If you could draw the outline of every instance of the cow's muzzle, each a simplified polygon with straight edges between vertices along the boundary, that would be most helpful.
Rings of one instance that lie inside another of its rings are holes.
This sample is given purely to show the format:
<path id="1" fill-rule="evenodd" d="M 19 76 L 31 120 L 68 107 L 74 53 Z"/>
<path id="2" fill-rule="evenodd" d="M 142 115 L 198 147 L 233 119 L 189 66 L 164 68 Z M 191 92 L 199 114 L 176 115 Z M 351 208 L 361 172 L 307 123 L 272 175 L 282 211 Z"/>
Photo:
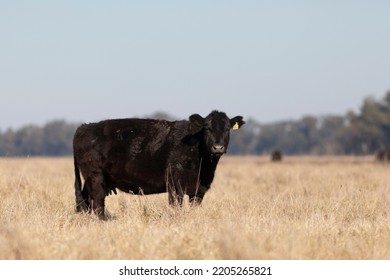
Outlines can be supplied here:
<path id="1" fill-rule="evenodd" d="M 226 149 L 224 145 L 220 144 L 214 144 L 212 147 L 211 151 L 214 156 L 219 156 L 223 155 L 226 151 Z"/>

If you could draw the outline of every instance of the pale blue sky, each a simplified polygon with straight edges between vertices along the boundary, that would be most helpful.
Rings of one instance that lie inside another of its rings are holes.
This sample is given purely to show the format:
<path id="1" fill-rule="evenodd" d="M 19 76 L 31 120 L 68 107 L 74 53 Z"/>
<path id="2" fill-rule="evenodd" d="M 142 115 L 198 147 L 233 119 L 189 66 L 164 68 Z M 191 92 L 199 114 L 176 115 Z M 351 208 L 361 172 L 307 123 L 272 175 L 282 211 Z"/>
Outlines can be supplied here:
<path id="1" fill-rule="evenodd" d="M 381 98 L 390 88 L 390 1 L 383 0 L 363 1 L 342 0 L 338 1 L 212 1 L 130 1 L 10 1 L 0 1 L 0 130 L 30 123 L 41 124 L 53 119 L 90 122 L 100 119 L 149 115 L 157 111 L 164 111 L 179 118 L 186 118 L 193 113 L 207 114 L 215 108 L 224 111 L 231 116 L 239 114 L 263 122 L 300 118 L 304 115 L 344 114 L 350 109 L 357 111 L 364 97 L 371 96 Z"/>

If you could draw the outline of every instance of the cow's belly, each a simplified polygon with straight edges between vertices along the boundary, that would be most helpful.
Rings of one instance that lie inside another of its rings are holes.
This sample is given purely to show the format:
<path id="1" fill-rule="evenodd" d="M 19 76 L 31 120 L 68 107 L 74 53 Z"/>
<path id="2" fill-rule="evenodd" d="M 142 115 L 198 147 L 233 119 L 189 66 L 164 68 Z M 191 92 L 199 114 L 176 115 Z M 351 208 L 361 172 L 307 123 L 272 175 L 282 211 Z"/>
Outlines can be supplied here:
<path id="1" fill-rule="evenodd" d="M 127 192 L 135 194 L 152 194 L 166 192 L 165 179 L 164 170 L 152 170 L 148 168 L 138 168 L 134 166 L 127 166 L 127 168 L 117 168 L 114 173 L 112 169 L 106 176 L 107 182 L 110 188 L 116 188 L 124 192 Z"/>
<path id="2" fill-rule="evenodd" d="M 137 195 L 142 195 L 155 194 L 162 193 L 166 192 L 166 188 L 165 184 L 152 184 L 144 182 L 139 182 L 135 183 L 124 183 L 112 185 L 114 186 L 120 190 L 124 192 L 131 193 Z"/>

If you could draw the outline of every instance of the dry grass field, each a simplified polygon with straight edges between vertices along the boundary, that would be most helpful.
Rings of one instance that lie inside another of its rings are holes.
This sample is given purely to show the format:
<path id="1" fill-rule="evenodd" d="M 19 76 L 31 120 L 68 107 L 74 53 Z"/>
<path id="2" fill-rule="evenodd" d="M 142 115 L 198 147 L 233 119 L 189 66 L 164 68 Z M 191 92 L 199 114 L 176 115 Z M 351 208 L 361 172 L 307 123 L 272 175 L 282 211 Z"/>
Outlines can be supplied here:
<path id="1" fill-rule="evenodd" d="M 232 157 L 225 156 L 221 160 L 213 186 L 206 195 L 201 207 L 190 208 L 188 204 L 176 210 L 168 206 L 166 194 L 146 196 L 135 196 L 119 193 L 106 199 L 109 221 L 99 221 L 95 215 L 74 213 L 74 178 L 71 158 L 0 158 L 0 259 L 172 259 L 381 259 L 390 259 L 390 165 L 376 163 L 373 157 L 287 157 L 282 163 L 272 163 L 266 157 Z"/>

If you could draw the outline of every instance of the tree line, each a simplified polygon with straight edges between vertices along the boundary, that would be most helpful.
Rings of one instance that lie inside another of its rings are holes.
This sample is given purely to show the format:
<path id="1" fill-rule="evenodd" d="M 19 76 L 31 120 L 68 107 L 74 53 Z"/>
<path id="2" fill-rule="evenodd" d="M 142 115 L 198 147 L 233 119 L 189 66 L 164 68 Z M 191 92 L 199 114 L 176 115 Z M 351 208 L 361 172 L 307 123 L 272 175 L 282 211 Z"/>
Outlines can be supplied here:
<path id="1" fill-rule="evenodd" d="M 390 151 L 390 90 L 384 97 L 378 100 L 372 97 L 368 97 L 364 99 L 360 108 L 359 112 L 350 111 L 343 115 L 335 115 L 317 116 L 307 115 L 298 120 L 289 120 L 266 124 L 262 124 L 254 120 L 249 120 L 239 133 L 233 135 L 233 152 L 236 154 L 270 154 L 272 151 L 279 150 L 285 154 L 294 155 L 357 155 L 374 154 L 382 150 Z"/>
<path id="2" fill-rule="evenodd" d="M 16 130 L 9 129 L 2 133 L 0 133 L 0 156 L 60 156 L 71 155 L 73 150 L 72 143 L 75 130 L 81 124 L 72 123 L 68 123 L 62 120 L 56 120 L 48 123 L 42 127 L 34 125 L 28 125 Z"/>
<path id="3" fill-rule="evenodd" d="M 229 146 L 229 154 L 240 155 L 256 155 L 269 154 L 275 150 L 280 150 L 283 154 L 294 155 L 310 154 L 315 155 L 355 155 L 374 154 L 381 150 L 390 151 L 390 90 L 382 99 L 378 100 L 369 96 L 363 100 L 359 112 L 350 111 L 343 115 L 335 115 L 317 116 L 307 115 L 298 120 L 290 120 L 264 124 L 252 119 L 247 119 L 245 125 L 236 133 L 231 133 L 231 142 Z M 74 132 L 80 123 L 68 123 L 62 120 L 54 120 L 43 126 L 28 125 L 16 130 L 9 129 L 0 133 L 0 156 L 63 156 L 72 154 L 72 143 Z M 175 119 L 167 114 L 159 112 L 149 117 L 169 120 Z"/>

